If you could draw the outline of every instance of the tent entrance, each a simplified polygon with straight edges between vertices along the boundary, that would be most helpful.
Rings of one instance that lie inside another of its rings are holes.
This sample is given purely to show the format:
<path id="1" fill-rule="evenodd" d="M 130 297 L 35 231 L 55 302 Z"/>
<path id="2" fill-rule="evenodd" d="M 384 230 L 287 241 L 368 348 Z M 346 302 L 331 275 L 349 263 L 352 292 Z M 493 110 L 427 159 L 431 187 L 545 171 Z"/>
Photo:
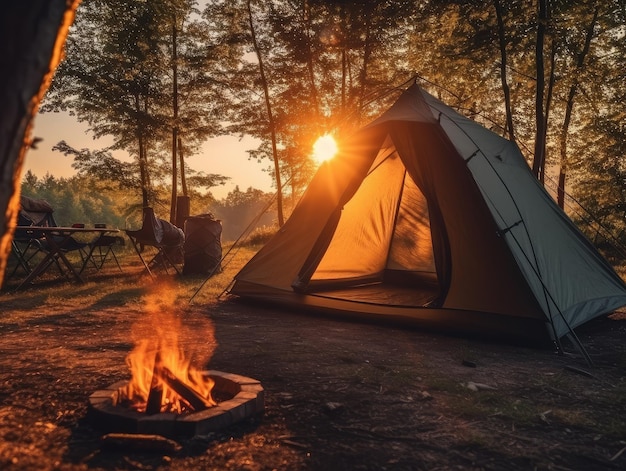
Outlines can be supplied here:
<path id="1" fill-rule="evenodd" d="M 343 207 L 339 221 L 326 251 L 309 282 L 306 291 L 320 295 L 375 303 L 420 306 L 427 305 L 436 299 L 440 292 L 434 260 L 428 204 L 424 195 L 407 172 L 401 159 L 393 146 L 385 146 L 374 160 L 367 175 L 353 196 Z"/>

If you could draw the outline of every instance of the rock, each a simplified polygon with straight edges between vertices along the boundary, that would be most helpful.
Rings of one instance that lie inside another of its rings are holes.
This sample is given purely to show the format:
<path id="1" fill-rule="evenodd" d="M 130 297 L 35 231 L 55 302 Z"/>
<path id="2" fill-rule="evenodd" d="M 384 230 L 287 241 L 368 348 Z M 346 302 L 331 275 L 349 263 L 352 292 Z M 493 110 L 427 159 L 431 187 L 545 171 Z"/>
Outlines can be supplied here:
<path id="1" fill-rule="evenodd" d="M 466 388 L 472 390 L 472 391 L 487 390 L 497 390 L 497 388 L 483 383 L 478 383 L 474 382 L 470 382 L 463 384 Z"/>
<path id="2" fill-rule="evenodd" d="M 343 404 L 335 402 L 327 402 L 324 406 L 323 411 L 327 414 L 333 416 L 339 415 L 340 414 L 345 410 L 345 406 Z"/>

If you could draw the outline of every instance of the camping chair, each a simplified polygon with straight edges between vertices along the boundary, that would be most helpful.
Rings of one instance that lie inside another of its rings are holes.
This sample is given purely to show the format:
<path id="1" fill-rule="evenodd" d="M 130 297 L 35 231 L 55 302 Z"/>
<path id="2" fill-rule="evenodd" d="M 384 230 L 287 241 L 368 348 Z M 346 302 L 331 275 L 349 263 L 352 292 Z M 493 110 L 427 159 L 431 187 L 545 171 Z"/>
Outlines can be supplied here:
<path id="1" fill-rule="evenodd" d="M 20 268 L 28 275 L 32 272 L 31 262 L 40 254 L 46 252 L 45 238 L 43 233 L 33 230 L 20 228 L 16 229 L 12 241 L 12 251 L 15 256 L 17 263 L 9 277 L 14 276 Z M 17 226 L 41 226 L 48 227 L 56 225 L 52 214 L 54 209 L 44 200 L 37 200 L 21 195 Z M 58 268 L 62 272 L 61 267 L 55 259 Z"/>
<path id="2" fill-rule="evenodd" d="M 62 266 L 58 261 L 58 257 L 64 257 L 69 253 L 77 251 L 80 257 L 81 267 L 85 264 L 88 258 L 88 253 L 87 251 L 88 243 L 80 241 L 71 236 L 52 233 L 47 233 L 41 243 L 43 251 L 47 253 L 53 253 L 57 254 L 52 259 L 59 269 L 60 273 L 65 276 L 70 276 L 69 272 L 64 271 Z M 52 217 L 50 227 L 58 227 L 58 226 Z M 60 249 L 60 253 L 54 250 L 56 249 Z M 67 259 L 64 263 L 68 263 Z"/>
<path id="3" fill-rule="evenodd" d="M 41 240 L 31 231 L 20 230 L 16 230 L 11 245 L 13 254 L 17 263 L 9 275 L 11 277 L 15 276 L 20 268 L 21 268 L 26 276 L 32 272 L 31 260 L 39 253 L 45 251 L 41 244 Z"/>
<path id="4" fill-rule="evenodd" d="M 12 243 L 13 252 L 16 256 L 18 263 L 10 276 L 13 276 L 20 267 L 25 271 L 26 275 L 30 275 L 34 272 L 30 262 L 40 254 L 47 256 L 53 249 L 52 245 L 61 245 L 60 250 L 66 254 L 77 250 L 84 264 L 87 244 L 70 237 L 51 234 L 44 234 L 36 229 L 16 229 Z M 25 196 L 21 196 L 18 220 L 18 226 L 28 226 L 57 227 L 53 214 L 53 208 L 44 200 L 36 200 Z M 58 255 L 51 258 L 45 266 L 38 267 L 38 273 L 46 272 L 50 265 L 55 264 L 61 275 L 66 276 L 67 274 L 59 262 Z"/>
<path id="5" fill-rule="evenodd" d="M 117 265 L 120 272 L 123 272 L 121 266 L 114 250 L 114 246 L 124 246 L 125 244 L 124 238 L 119 236 L 103 235 L 99 235 L 91 241 L 87 243 L 89 249 L 85 258 L 79 274 L 84 271 L 89 262 L 95 267 L 96 271 L 100 271 L 100 270 L 110 255 Z"/>
<path id="6" fill-rule="evenodd" d="M 166 221 L 156 217 L 153 208 L 147 207 L 143 209 L 143 216 L 142 227 L 138 230 L 127 230 L 125 231 L 143 264 L 147 272 L 153 277 L 152 268 L 161 267 L 168 273 L 168 266 L 173 267 L 177 274 L 181 274 L 177 265 L 183 258 L 184 233 L 181 229 Z M 157 249 L 156 255 L 147 263 L 142 255 L 142 251 L 145 246 L 151 246 Z"/>

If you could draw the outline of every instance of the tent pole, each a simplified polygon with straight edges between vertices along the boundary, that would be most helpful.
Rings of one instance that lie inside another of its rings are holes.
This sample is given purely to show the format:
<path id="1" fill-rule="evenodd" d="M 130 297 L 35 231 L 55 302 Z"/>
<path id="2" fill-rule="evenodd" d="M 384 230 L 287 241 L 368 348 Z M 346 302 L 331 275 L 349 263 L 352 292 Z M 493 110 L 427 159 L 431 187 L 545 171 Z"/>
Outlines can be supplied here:
<path id="1" fill-rule="evenodd" d="M 570 340 L 574 345 L 585 360 L 589 367 L 593 367 L 595 366 L 590 356 L 582 344 L 582 343 L 575 333 L 570 328 L 570 332 L 567 335 Z"/>

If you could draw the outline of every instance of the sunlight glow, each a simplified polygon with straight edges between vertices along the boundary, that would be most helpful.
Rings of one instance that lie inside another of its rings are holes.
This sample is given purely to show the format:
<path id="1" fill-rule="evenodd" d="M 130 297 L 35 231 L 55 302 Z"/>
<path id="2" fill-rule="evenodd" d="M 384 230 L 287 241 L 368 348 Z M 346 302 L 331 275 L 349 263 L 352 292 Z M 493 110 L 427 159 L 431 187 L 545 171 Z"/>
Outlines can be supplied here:
<path id="1" fill-rule="evenodd" d="M 325 134 L 317 139 L 313 146 L 313 150 L 312 157 L 319 165 L 326 161 L 334 157 L 338 150 L 338 148 L 335 139 L 329 134 Z"/>

